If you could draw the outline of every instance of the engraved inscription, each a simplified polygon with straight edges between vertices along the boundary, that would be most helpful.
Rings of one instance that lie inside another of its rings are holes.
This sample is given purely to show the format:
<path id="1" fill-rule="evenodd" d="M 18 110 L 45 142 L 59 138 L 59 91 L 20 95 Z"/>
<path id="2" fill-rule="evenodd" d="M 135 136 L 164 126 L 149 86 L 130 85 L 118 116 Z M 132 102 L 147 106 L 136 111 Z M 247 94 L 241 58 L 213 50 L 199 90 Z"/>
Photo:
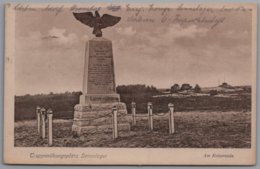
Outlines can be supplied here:
<path id="1" fill-rule="evenodd" d="M 88 94 L 108 94 L 115 93 L 114 75 L 113 60 L 112 49 L 112 45 L 111 41 L 97 41 L 91 40 L 89 46 L 89 54 L 88 75 Z"/>

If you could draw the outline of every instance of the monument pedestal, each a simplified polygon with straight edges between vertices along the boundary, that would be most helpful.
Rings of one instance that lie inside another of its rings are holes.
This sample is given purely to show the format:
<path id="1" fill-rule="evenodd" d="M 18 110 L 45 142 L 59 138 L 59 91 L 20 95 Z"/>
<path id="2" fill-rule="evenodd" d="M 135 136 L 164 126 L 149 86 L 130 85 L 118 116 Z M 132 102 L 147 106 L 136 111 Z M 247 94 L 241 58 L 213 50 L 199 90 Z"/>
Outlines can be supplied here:
<path id="1" fill-rule="evenodd" d="M 126 115 L 127 115 L 126 105 L 123 103 L 117 102 L 119 103 L 107 103 L 93 104 L 85 105 L 79 104 L 74 107 L 74 120 L 72 128 L 74 135 L 80 136 L 80 135 L 85 133 L 89 134 L 98 133 L 112 132 L 112 126 L 113 122 L 112 115 L 112 109 L 115 105 L 117 107 L 118 115 L 118 130 L 121 131 L 129 131 L 130 127 L 129 120 Z"/>
<path id="2" fill-rule="evenodd" d="M 83 82 L 83 95 L 80 96 L 80 103 L 74 107 L 74 119 L 72 129 L 73 133 L 78 136 L 85 133 L 89 134 L 93 133 L 112 132 L 113 121 L 112 116 L 112 109 L 115 105 L 117 107 L 118 115 L 118 131 L 130 131 L 130 122 L 127 116 L 127 111 L 125 103 L 120 102 L 120 96 L 116 93 L 115 84 L 114 65 L 113 60 L 112 45 L 111 41 L 101 37 L 96 37 L 88 42 L 86 46 L 85 66 Z"/>

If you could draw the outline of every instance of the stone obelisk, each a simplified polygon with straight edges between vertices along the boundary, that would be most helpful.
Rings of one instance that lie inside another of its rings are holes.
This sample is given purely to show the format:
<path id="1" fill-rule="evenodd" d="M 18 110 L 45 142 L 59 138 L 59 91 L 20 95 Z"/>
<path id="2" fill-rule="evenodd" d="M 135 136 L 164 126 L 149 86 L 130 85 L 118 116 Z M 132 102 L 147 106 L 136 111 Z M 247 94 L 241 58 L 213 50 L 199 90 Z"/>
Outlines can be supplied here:
<path id="1" fill-rule="evenodd" d="M 73 133 L 78 136 L 84 133 L 112 132 L 112 108 L 116 105 L 118 112 L 118 130 L 121 131 L 123 130 L 128 131 L 130 130 L 130 126 L 129 121 L 127 117 L 127 111 L 125 103 L 120 102 L 120 96 L 116 92 L 115 76 L 114 69 L 113 54 L 112 45 L 112 41 L 109 40 L 102 37 L 101 29 L 95 28 L 94 29 L 93 33 L 97 36 L 86 43 L 86 47 L 84 68 L 83 87 L 83 93 L 80 97 L 80 103 L 74 106 L 74 119 L 72 129 Z M 86 14 L 91 15 L 88 13 L 73 14 L 80 21 L 81 15 L 86 18 Z M 100 22 L 98 19 L 96 22 Z"/>

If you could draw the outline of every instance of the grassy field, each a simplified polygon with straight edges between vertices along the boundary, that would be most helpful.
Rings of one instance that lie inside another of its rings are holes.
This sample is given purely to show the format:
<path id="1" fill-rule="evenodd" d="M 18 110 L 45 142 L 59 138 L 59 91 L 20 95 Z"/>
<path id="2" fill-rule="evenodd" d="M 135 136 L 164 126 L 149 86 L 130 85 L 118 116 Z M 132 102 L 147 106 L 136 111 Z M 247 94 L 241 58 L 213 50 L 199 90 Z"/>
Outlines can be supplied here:
<path id="1" fill-rule="evenodd" d="M 250 87 L 246 88 L 237 87 L 232 89 L 218 88 L 218 93 L 214 96 L 207 92 L 196 93 L 194 92 L 172 93 L 174 94 L 154 91 L 149 93 L 145 90 L 151 91 L 153 88 L 145 88 L 145 86 L 140 85 L 136 87 L 130 86 L 131 92 L 123 92 L 124 87 L 120 94 L 121 101 L 127 104 L 128 113 L 131 113 L 131 101 L 136 102 L 136 112 L 139 114 L 147 114 L 147 102 L 152 102 L 153 106 L 153 113 L 155 114 L 168 112 L 168 103 L 173 103 L 175 106 L 175 132 L 172 136 L 168 134 L 168 117 L 154 118 L 154 132 L 148 131 L 147 119 L 138 117 L 137 126 L 132 126 L 130 132 L 119 133 L 120 137 L 114 141 L 112 138 L 112 133 L 93 134 L 83 135 L 78 138 L 73 137 L 72 129 L 74 106 L 79 103 L 80 92 L 67 93 L 59 94 L 37 95 L 32 96 L 28 95 L 15 97 L 15 146 L 22 147 L 48 146 L 47 139 L 40 139 L 37 133 L 35 118 L 35 110 L 36 106 L 43 106 L 46 108 L 52 108 L 54 112 L 54 125 L 53 129 L 54 137 L 54 147 L 151 147 L 155 148 L 164 147 L 189 148 L 249 148 L 251 143 L 251 92 Z M 140 91 L 135 89 L 143 89 Z"/>
<path id="2" fill-rule="evenodd" d="M 51 108 L 54 112 L 54 118 L 72 119 L 73 118 L 74 106 L 79 103 L 79 100 L 80 92 L 75 92 L 71 93 L 54 94 L 40 95 L 34 95 L 16 96 L 15 99 L 15 121 L 28 120 L 37 118 L 35 112 L 36 106 L 39 106 L 47 108 Z"/>
<path id="3" fill-rule="evenodd" d="M 175 106 L 175 110 L 179 112 L 190 111 L 240 111 L 242 112 L 247 111 L 251 111 L 251 93 L 247 91 L 242 91 L 235 93 L 227 93 L 216 95 L 217 96 L 201 95 L 196 96 L 190 95 L 186 95 L 174 96 L 168 97 L 167 95 L 159 97 L 156 97 L 156 94 L 138 93 L 131 94 L 129 93 L 120 93 L 121 102 L 126 103 L 129 114 L 131 111 L 131 103 L 132 101 L 136 102 L 137 110 L 140 113 L 147 113 L 147 102 L 153 102 L 153 107 L 155 112 L 159 113 L 168 112 L 168 103 L 172 102 Z M 72 119 L 74 111 L 74 106 L 79 103 L 80 92 L 72 92 L 74 93 L 54 94 L 43 95 L 25 96 L 15 96 L 15 121 L 27 120 L 36 119 L 35 110 L 36 106 L 42 106 L 46 108 L 52 108 L 54 113 L 54 118 L 63 119 Z M 158 93 L 157 95 L 159 96 L 162 94 Z"/>
<path id="4" fill-rule="evenodd" d="M 115 140 L 112 139 L 112 133 L 83 135 L 77 138 L 73 137 L 71 129 L 72 124 L 72 120 L 55 120 L 53 129 L 54 147 L 128 147 L 155 148 L 164 147 L 187 148 L 250 148 L 251 136 L 251 113 L 249 112 L 225 111 L 227 112 L 199 111 L 194 111 L 190 112 L 175 112 L 175 133 L 171 135 L 168 134 L 168 122 L 167 117 L 161 118 L 155 118 L 154 123 L 154 131 L 150 132 L 147 127 L 147 122 L 146 117 L 138 118 L 137 122 L 137 126 L 132 127 L 130 132 L 119 133 L 119 138 Z M 20 147 L 46 147 L 48 142 L 47 138 L 41 140 L 37 134 L 36 121 L 21 121 L 15 123 L 15 146 Z"/>
<path id="5" fill-rule="evenodd" d="M 128 111 L 129 113 L 131 110 L 131 102 L 135 100 L 137 110 L 141 113 L 147 112 L 147 103 L 152 101 L 154 111 L 160 113 L 168 111 L 168 103 L 173 103 L 175 106 L 175 110 L 179 112 L 190 111 L 251 111 L 251 94 L 245 93 L 239 93 L 239 94 L 231 97 L 229 94 L 225 94 L 224 97 L 222 95 L 218 96 L 194 96 L 172 97 L 155 97 L 143 95 L 137 95 L 133 96 L 129 95 L 121 95 L 121 100 L 126 103 Z"/>

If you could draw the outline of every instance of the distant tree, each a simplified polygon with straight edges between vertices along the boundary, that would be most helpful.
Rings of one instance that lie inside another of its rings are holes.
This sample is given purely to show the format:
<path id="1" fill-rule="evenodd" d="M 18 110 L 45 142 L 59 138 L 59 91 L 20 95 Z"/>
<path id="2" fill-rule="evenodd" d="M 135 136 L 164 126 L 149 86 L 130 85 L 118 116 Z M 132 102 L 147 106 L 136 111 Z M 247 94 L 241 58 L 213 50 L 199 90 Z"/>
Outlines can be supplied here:
<path id="1" fill-rule="evenodd" d="M 192 86 L 190 84 L 186 83 L 182 84 L 180 91 L 181 89 L 181 91 L 188 90 L 192 89 Z"/>
<path id="2" fill-rule="evenodd" d="M 72 94 L 70 93 L 72 92 L 67 91 L 63 94 L 68 95 Z"/>
<path id="3" fill-rule="evenodd" d="M 77 96 L 82 95 L 82 92 L 80 91 L 74 91 L 70 94 L 75 95 L 79 95 Z"/>
<path id="4" fill-rule="evenodd" d="M 152 94 L 159 93 L 159 92 L 156 87 L 152 86 L 149 87 L 148 85 L 149 89 L 150 87 L 150 93 Z"/>
<path id="5" fill-rule="evenodd" d="M 149 86 L 146 87 L 146 92 L 149 93 L 151 93 L 151 87 Z"/>
<path id="6" fill-rule="evenodd" d="M 224 82 L 223 81 L 222 86 L 228 86 L 228 83 Z"/>
<path id="7" fill-rule="evenodd" d="M 194 88 L 194 92 L 196 93 L 200 93 L 201 92 L 201 88 L 197 83 Z"/>
<path id="8" fill-rule="evenodd" d="M 219 86 L 219 87 L 232 89 L 233 87 L 234 89 L 234 87 L 225 82 L 224 82 L 220 85 Z"/>
<path id="9" fill-rule="evenodd" d="M 153 86 L 149 86 L 138 84 L 136 85 L 121 85 L 117 86 L 117 88 L 116 89 L 119 94 L 124 94 L 128 93 L 129 94 L 138 93 L 142 93 L 151 94 L 158 93 L 158 90 Z"/>
<path id="10" fill-rule="evenodd" d="M 211 95 L 209 96 L 214 96 L 218 94 L 218 91 L 216 90 L 210 90 L 209 94 Z"/>
<path id="11" fill-rule="evenodd" d="M 84 92 L 80 91 L 79 90 L 78 95 L 82 95 L 83 93 Z"/>
<path id="12" fill-rule="evenodd" d="M 242 88 L 244 89 L 243 90 L 247 92 L 251 92 L 251 87 L 250 86 L 246 86 Z"/>
<path id="13" fill-rule="evenodd" d="M 126 93 L 126 86 L 124 85 L 120 85 L 116 87 L 117 93 Z"/>
<path id="14" fill-rule="evenodd" d="M 179 84 L 174 84 L 171 88 L 171 90 L 170 88 L 171 93 L 177 93 L 180 89 L 180 88 Z"/>

